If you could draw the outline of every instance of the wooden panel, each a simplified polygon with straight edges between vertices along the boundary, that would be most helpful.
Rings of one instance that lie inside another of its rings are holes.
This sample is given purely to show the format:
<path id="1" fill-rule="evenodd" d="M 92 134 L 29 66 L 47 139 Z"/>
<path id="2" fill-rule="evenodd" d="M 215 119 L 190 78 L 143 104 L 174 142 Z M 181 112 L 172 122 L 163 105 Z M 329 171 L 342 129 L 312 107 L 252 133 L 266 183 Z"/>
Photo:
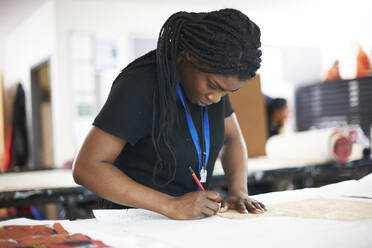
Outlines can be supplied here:
<path id="1" fill-rule="evenodd" d="M 53 142 L 52 138 L 53 134 L 52 132 L 51 111 L 51 103 L 49 102 L 43 102 L 41 105 L 41 117 L 42 149 L 42 162 L 45 167 L 53 167 Z"/>
<path id="2" fill-rule="evenodd" d="M 3 162 L 5 147 L 5 124 L 4 105 L 4 90 L 2 78 L 2 76 L 0 73 L 0 168 L 3 164 Z"/>
<path id="3" fill-rule="evenodd" d="M 263 95 L 261 91 L 260 80 L 259 74 L 257 76 L 248 82 L 238 91 L 230 95 L 231 101 L 236 114 L 246 142 L 248 151 L 248 156 L 251 158 L 265 155 L 265 145 L 268 135 L 267 124 L 266 109 Z"/>

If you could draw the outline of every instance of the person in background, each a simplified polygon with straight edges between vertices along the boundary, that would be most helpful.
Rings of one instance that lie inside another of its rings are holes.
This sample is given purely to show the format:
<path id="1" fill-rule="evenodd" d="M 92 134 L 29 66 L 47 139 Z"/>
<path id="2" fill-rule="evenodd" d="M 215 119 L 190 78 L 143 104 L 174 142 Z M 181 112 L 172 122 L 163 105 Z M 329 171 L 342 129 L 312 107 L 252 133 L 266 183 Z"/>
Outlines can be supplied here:
<path id="1" fill-rule="evenodd" d="M 265 98 L 268 99 L 268 100 L 266 104 L 267 113 L 268 127 L 268 137 L 279 134 L 283 132 L 283 128 L 288 118 L 289 110 L 288 105 L 286 99 L 282 98 Z"/>
<path id="2" fill-rule="evenodd" d="M 136 207 L 154 211 L 174 219 L 196 219 L 214 215 L 219 211 L 219 194 L 208 189 L 217 156 L 220 154 L 228 185 L 228 195 L 222 202 L 221 212 L 231 208 L 243 213 L 261 213 L 267 210 L 264 205 L 248 196 L 247 181 L 247 153 L 243 137 L 229 99 L 228 93 L 238 91 L 250 78 L 254 77 L 261 61 L 260 40 L 260 28 L 240 11 L 232 9 L 224 9 L 216 11 L 200 13 L 177 12 L 167 19 L 160 32 L 156 49 L 130 63 L 118 76 L 113 84 L 107 101 L 94 121 L 93 126 L 75 160 L 73 167 L 73 175 L 76 182 L 84 186 L 105 199 L 105 207 L 114 208 Z M 203 187 L 199 188 L 190 173 L 189 166 L 195 171 Z M 199 190 L 206 187 L 207 191 Z"/>

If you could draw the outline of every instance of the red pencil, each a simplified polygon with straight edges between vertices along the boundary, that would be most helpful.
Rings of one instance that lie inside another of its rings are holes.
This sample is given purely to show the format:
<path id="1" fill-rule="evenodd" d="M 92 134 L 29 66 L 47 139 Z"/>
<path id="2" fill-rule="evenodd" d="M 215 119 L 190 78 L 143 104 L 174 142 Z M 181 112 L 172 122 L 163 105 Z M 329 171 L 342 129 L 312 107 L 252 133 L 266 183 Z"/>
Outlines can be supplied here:
<path id="1" fill-rule="evenodd" d="M 196 175 L 190 165 L 189 168 L 189 169 L 192 175 L 192 176 L 197 184 L 203 192 L 204 191 L 205 191 L 204 187 L 202 185 Z M 219 203 L 223 202 L 222 201 L 222 198 L 218 198 L 217 201 Z"/>

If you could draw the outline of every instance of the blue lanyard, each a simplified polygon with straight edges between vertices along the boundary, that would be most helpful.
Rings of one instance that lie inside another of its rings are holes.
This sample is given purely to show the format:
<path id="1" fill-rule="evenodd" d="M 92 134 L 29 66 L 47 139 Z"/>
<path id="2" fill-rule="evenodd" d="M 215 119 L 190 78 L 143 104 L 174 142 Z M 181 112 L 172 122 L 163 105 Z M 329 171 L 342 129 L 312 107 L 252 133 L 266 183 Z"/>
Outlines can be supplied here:
<path id="1" fill-rule="evenodd" d="M 186 106 L 181 89 L 178 83 L 177 84 L 177 92 L 180 99 L 184 107 L 187 120 L 188 127 L 195 147 L 199 158 L 199 175 L 202 168 L 202 160 L 203 158 L 201 149 L 197 132 L 195 126 Z M 207 107 L 204 107 L 203 122 L 204 137 L 206 150 L 206 154 L 204 163 L 205 169 L 207 168 L 207 164 L 209 156 L 210 148 L 210 134 L 209 123 Z"/>

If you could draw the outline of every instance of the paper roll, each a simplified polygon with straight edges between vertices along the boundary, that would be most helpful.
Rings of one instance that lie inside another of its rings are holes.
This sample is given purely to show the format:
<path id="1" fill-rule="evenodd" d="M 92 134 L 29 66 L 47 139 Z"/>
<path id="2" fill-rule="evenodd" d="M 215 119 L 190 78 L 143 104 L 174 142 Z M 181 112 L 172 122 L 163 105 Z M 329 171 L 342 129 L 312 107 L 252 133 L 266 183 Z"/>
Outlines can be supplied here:
<path id="1" fill-rule="evenodd" d="M 312 163 L 314 164 L 327 162 L 333 160 L 340 162 L 347 162 L 352 151 L 352 143 L 348 136 L 345 135 L 341 130 L 333 129 L 324 129 L 305 131 L 297 132 L 289 134 L 284 134 L 272 136 L 266 143 L 266 153 L 269 158 L 279 160 L 297 161 L 300 163 Z"/>

